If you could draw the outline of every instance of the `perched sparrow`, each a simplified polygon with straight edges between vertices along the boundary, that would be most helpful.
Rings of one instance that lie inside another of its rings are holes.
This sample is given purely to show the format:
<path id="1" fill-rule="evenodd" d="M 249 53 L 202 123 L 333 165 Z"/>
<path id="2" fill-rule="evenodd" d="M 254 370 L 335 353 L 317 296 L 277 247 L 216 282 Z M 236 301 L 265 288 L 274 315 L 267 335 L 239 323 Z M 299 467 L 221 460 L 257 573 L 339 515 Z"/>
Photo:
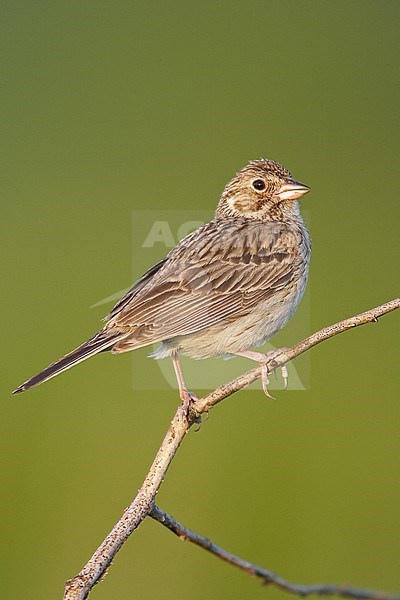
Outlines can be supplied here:
<path id="1" fill-rule="evenodd" d="M 116 354 L 158 342 L 162 343 L 152 356 L 158 359 L 171 355 L 177 378 L 181 398 L 187 407 L 192 396 L 185 386 L 178 358 L 179 353 L 198 359 L 219 355 L 236 355 L 248 357 L 263 366 L 262 377 L 263 388 L 267 395 L 268 372 L 265 364 L 272 356 L 249 350 L 269 339 L 289 321 L 303 296 L 307 280 L 311 245 L 309 235 L 300 214 L 297 199 L 309 191 L 309 187 L 294 180 L 287 169 L 272 160 L 263 159 L 249 162 L 225 187 L 213 219 L 187 236 L 162 260 L 147 271 L 131 288 L 106 317 L 106 325 L 90 339 L 18 387 L 13 393 L 19 393 L 48 379 L 97 353 L 109 349 Z"/>

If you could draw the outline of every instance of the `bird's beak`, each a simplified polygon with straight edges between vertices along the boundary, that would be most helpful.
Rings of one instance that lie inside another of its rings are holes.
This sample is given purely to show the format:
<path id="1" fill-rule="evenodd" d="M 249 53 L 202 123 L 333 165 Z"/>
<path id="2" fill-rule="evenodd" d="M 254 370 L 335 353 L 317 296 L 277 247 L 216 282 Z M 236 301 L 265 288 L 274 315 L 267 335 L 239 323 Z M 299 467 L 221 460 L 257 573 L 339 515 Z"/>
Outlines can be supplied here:
<path id="1" fill-rule="evenodd" d="M 280 201 L 289 200 L 294 200 L 301 197 L 307 193 L 310 189 L 310 187 L 306 185 L 295 180 L 291 180 L 281 186 L 274 196 L 274 197 Z"/>

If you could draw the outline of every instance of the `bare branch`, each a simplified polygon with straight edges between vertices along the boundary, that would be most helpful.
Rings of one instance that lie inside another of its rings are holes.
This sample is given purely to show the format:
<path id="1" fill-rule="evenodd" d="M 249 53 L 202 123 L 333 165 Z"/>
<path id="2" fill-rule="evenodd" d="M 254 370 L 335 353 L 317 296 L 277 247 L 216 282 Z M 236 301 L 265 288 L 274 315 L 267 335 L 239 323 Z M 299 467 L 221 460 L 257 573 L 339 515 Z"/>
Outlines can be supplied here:
<path id="1" fill-rule="evenodd" d="M 135 499 L 125 511 L 120 519 L 78 575 L 66 583 L 64 600 L 83 600 L 87 598 L 91 589 L 101 578 L 110 565 L 116 554 L 130 535 L 140 524 L 148 514 L 152 506 L 154 499 L 178 447 L 191 426 L 183 410 L 179 407 L 171 423 L 167 433 L 148 473 Z"/>
<path id="2" fill-rule="evenodd" d="M 179 406 L 163 441 L 143 484 L 134 500 L 124 512 L 121 518 L 77 576 L 67 582 L 64 595 L 64 600 L 85 600 L 93 586 L 99 581 L 110 565 L 119 550 L 130 535 L 150 513 L 154 504 L 154 499 L 178 448 L 189 429 L 200 416 L 225 398 L 250 384 L 261 376 L 261 368 L 256 368 L 238 377 L 202 398 L 195 400 L 190 406 L 188 415 Z M 307 338 L 282 354 L 268 365 L 272 369 L 279 367 L 323 341 L 342 332 L 360 325 L 376 321 L 379 317 L 400 307 L 400 297 L 380 306 L 325 328 Z M 378 595 L 368 597 L 378 598 Z"/>
<path id="3" fill-rule="evenodd" d="M 184 541 L 189 541 L 206 550 L 223 560 L 256 577 L 262 580 L 265 585 L 271 585 L 289 593 L 302 596 L 315 595 L 331 596 L 336 595 L 341 597 L 350 598 L 361 600 L 400 600 L 400 596 L 387 595 L 386 593 L 362 589 L 357 589 L 339 585 L 314 584 L 309 586 L 294 584 L 283 579 L 277 574 L 245 560 L 216 545 L 209 539 L 187 528 L 157 506 L 153 506 L 149 516 L 163 525 Z"/>
<path id="4" fill-rule="evenodd" d="M 377 322 L 380 317 L 390 312 L 400 308 L 400 297 L 386 303 L 350 318 L 346 319 L 335 324 L 324 328 L 308 337 L 277 357 L 273 362 L 268 365 L 270 369 L 281 367 L 287 362 L 293 359 L 322 342 L 343 332 L 361 325 L 373 322 Z M 261 368 L 255 368 L 236 378 L 227 384 L 223 385 L 201 399 L 197 400 L 193 406 L 200 414 L 208 410 L 219 402 L 237 391 L 246 387 L 261 377 Z"/>

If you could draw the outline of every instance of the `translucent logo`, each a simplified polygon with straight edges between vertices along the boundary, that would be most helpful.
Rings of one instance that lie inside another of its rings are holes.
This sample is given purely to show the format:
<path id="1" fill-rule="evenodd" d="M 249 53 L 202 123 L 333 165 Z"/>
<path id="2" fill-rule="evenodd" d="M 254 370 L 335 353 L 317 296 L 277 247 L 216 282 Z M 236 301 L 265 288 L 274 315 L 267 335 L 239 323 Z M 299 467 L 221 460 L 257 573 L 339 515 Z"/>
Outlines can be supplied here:
<path id="1" fill-rule="evenodd" d="M 210 219 L 212 215 L 208 211 L 185 210 L 175 211 L 135 210 L 132 214 L 132 283 L 138 280 L 146 270 L 161 260 L 180 240 Z M 182 356 L 180 360 L 187 388 L 194 392 L 212 390 L 242 373 L 255 367 L 256 363 L 247 359 L 237 357 L 227 360 L 221 357 L 214 357 L 203 360 L 195 360 Z M 154 360 L 144 366 L 143 362 L 160 344 L 155 344 L 132 351 L 132 382 L 134 389 L 159 390 L 169 388 L 178 389 L 171 359 Z M 273 344 L 268 342 L 262 346 L 261 351 L 266 352 L 281 347 L 291 345 L 310 334 L 310 295 L 307 291 L 296 313 L 286 327 L 273 338 Z M 310 367 L 308 354 L 301 357 L 301 370 L 292 362 L 288 364 L 289 378 L 288 390 L 305 390 L 309 385 Z M 118 291 L 99 301 L 94 306 L 110 304 L 110 308 L 129 288 Z M 278 370 L 275 377 L 271 373 L 269 389 L 281 389 L 283 385 L 282 379 Z M 255 382 L 250 389 L 261 389 L 261 383 Z"/>

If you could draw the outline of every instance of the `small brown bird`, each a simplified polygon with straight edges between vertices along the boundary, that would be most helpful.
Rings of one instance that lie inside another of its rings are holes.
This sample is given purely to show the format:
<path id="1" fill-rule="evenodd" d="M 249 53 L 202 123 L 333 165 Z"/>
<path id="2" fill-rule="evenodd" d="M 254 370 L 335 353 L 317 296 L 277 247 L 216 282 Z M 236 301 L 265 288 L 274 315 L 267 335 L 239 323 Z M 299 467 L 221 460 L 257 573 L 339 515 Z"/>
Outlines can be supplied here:
<path id="1" fill-rule="evenodd" d="M 285 325 L 294 313 L 303 295 L 307 280 L 311 247 L 310 237 L 301 217 L 297 200 L 309 191 L 309 187 L 293 179 L 289 171 L 277 162 L 262 159 L 249 162 L 225 187 L 213 219 L 187 236 L 162 260 L 148 270 L 133 286 L 110 312 L 102 329 L 86 342 L 19 386 L 13 393 L 20 393 L 49 379 L 93 355 L 108 349 L 115 354 L 125 352 L 157 342 L 162 343 L 152 355 L 157 360 L 171 355 L 177 378 L 181 398 L 187 407 L 193 395 L 186 389 L 177 355 L 182 354 L 198 359 L 219 355 L 240 355 L 256 361 L 262 366 L 262 385 L 267 396 L 268 372 L 265 362 L 273 356 L 250 350 L 269 339 Z"/>

